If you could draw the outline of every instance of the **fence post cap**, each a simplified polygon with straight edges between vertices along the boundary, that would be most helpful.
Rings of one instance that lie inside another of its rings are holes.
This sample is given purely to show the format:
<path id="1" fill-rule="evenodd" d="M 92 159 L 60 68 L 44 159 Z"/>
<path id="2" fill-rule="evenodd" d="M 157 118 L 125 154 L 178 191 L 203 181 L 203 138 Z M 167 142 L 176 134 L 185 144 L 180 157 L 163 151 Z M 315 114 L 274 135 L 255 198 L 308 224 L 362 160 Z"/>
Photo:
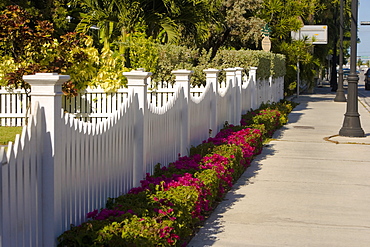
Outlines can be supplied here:
<path id="1" fill-rule="evenodd" d="M 226 69 L 222 69 L 227 72 L 232 72 L 236 71 L 236 68 L 224 68 Z"/>
<path id="2" fill-rule="evenodd" d="M 226 73 L 227 76 L 234 76 L 236 71 L 238 71 L 234 68 L 225 68 L 227 69 L 223 69 Z"/>
<path id="3" fill-rule="evenodd" d="M 147 78 L 148 78 L 153 74 L 150 72 L 144 72 L 144 69 L 140 68 L 139 69 L 130 71 L 131 72 L 123 72 L 123 74 L 127 79 L 127 85 L 128 87 L 137 86 L 146 86 L 147 84 Z"/>
<path id="4" fill-rule="evenodd" d="M 22 77 L 24 81 L 25 81 L 31 84 L 61 84 L 69 80 L 71 76 L 67 75 L 61 75 L 57 73 L 37 73 L 33 75 L 25 75 Z"/>
<path id="5" fill-rule="evenodd" d="M 134 78 L 147 78 L 153 74 L 150 72 L 145 72 L 144 69 L 139 69 L 141 68 L 134 70 L 133 70 L 129 72 L 123 72 L 122 74 L 127 77 Z"/>
<path id="6" fill-rule="evenodd" d="M 180 70 L 175 70 L 170 72 L 174 74 L 177 75 L 175 74 L 184 75 L 189 74 L 189 75 L 194 73 L 194 71 L 185 69 L 178 69 Z"/>
<path id="7" fill-rule="evenodd" d="M 217 73 L 217 74 L 221 71 L 219 69 L 209 68 L 207 69 L 202 70 L 206 73 Z"/>

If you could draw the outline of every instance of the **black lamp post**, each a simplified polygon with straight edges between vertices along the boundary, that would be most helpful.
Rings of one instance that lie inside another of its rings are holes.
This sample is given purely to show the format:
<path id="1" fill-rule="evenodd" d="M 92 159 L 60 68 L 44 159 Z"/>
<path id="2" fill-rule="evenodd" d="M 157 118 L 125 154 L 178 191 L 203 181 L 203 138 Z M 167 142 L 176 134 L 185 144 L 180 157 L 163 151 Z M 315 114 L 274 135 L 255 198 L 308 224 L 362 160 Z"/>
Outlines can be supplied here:
<path id="1" fill-rule="evenodd" d="M 348 77 L 348 92 L 347 109 L 343 123 L 343 125 L 339 132 L 339 136 L 356 137 L 364 137 L 365 135 L 363 130 L 361 126 L 358 110 L 358 82 L 359 78 L 356 72 L 357 45 L 357 30 L 358 8 L 358 0 L 352 0 L 351 7 L 351 48 L 350 69 L 350 73 Z"/>
<path id="2" fill-rule="evenodd" d="M 343 83 L 343 28 L 344 24 L 343 17 L 343 0 L 340 0 L 340 46 L 339 63 L 339 67 L 338 76 L 339 74 L 338 81 L 338 88 L 336 92 L 336 96 L 334 99 L 335 102 L 346 102 L 346 99 L 344 94 Z"/>

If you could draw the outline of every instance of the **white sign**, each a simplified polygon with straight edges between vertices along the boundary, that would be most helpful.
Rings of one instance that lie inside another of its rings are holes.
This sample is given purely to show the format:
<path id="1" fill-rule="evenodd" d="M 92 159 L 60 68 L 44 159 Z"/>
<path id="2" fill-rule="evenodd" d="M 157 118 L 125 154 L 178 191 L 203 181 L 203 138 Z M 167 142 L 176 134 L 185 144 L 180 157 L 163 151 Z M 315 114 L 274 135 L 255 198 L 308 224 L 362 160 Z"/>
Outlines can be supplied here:
<path id="1" fill-rule="evenodd" d="M 312 42 L 312 44 L 327 44 L 328 35 L 327 34 L 327 25 L 305 25 L 299 30 L 295 32 L 291 31 L 292 39 L 297 40 L 301 40 L 307 37 L 309 42 Z"/>

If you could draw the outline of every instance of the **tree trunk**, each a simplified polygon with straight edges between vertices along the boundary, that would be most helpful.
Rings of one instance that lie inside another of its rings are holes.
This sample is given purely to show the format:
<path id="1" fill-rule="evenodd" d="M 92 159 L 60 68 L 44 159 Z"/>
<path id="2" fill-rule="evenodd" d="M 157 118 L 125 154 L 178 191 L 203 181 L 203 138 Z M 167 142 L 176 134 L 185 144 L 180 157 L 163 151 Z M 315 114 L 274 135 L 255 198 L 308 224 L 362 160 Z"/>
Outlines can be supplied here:
<path id="1" fill-rule="evenodd" d="M 337 71 L 336 67 L 338 62 L 337 51 L 337 37 L 335 37 L 334 42 L 333 53 L 332 62 L 331 77 L 330 81 L 331 91 L 335 92 L 336 91 L 338 87 L 337 78 Z"/>

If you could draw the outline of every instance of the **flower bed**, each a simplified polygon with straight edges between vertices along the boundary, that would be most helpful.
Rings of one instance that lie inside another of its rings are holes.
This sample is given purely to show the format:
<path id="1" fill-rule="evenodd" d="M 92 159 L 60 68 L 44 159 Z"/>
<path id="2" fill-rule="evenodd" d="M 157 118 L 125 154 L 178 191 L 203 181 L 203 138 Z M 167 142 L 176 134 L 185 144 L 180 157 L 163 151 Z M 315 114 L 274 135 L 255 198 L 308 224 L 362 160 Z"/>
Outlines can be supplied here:
<path id="1" fill-rule="evenodd" d="M 283 101 L 278 103 L 262 105 L 260 109 L 249 112 L 242 116 L 241 126 L 225 126 L 214 138 L 210 138 L 197 147 L 192 147 L 189 156 L 181 157 L 176 161 L 164 167 L 157 165 L 153 175 L 148 174 L 145 180 L 141 181 L 141 186 L 131 189 L 128 193 L 115 198 L 108 199 L 106 208 L 90 212 L 87 216 L 90 220 L 65 232 L 58 238 L 59 246 L 185 246 L 190 239 L 196 229 L 217 204 L 250 164 L 253 157 L 261 152 L 264 139 L 271 136 L 273 132 L 287 122 L 287 115 L 294 107 L 291 102 Z"/>

